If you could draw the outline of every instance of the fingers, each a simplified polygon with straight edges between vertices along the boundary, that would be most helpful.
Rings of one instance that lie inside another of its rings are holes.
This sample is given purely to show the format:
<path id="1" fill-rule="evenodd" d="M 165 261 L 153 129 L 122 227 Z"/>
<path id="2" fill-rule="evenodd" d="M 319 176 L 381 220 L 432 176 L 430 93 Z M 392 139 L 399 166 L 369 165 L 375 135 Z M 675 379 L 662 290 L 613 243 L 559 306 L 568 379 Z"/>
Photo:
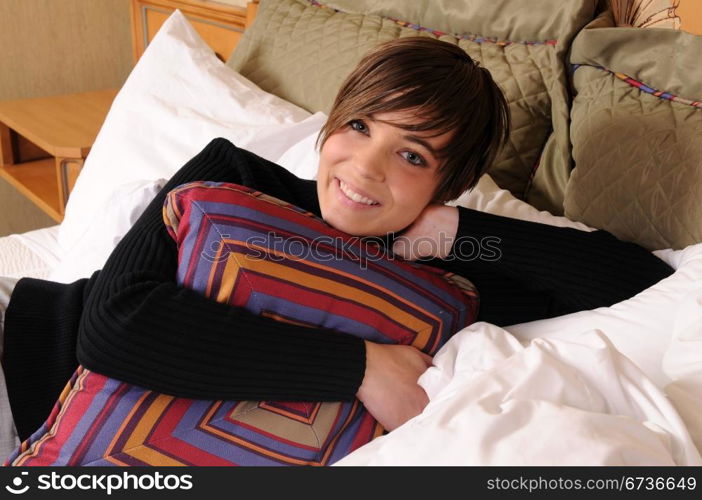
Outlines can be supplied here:
<path id="1" fill-rule="evenodd" d="M 425 368 L 429 367 L 433 365 L 433 357 L 416 348 L 412 346 L 407 346 L 412 348 L 414 354 L 419 357 Z"/>
<path id="2" fill-rule="evenodd" d="M 367 409 L 381 424 L 386 430 L 393 430 L 415 416 L 420 414 L 429 401 L 427 394 L 417 383 L 417 379 L 432 363 L 432 357 L 411 346 L 378 344 L 367 341 L 366 372 L 358 391 L 357 396 Z"/>
<path id="3" fill-rule="evenodd" d="M 433 364 L 433 357 L 428 355 L 425 353 L 421 351 L 419 351 L 420 354 L 427 367 L 431 367 Z"/>

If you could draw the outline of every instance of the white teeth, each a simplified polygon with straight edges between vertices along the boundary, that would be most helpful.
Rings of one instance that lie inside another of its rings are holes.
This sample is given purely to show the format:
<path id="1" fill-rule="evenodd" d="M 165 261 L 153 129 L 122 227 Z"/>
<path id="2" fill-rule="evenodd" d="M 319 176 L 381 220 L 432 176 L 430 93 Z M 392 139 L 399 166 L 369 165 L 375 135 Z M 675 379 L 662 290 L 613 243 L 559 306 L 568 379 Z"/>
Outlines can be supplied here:
<path id="1" fill-rule="evenodd" d="M 368 205 L 377 205 L 378 202 L 365 197 L 355 192 L 345 183 L 343 181 L 339 181 L 340 183 L 340 187 L 343 193 L 348 197 L 354 201 L 360 203 Z"/>

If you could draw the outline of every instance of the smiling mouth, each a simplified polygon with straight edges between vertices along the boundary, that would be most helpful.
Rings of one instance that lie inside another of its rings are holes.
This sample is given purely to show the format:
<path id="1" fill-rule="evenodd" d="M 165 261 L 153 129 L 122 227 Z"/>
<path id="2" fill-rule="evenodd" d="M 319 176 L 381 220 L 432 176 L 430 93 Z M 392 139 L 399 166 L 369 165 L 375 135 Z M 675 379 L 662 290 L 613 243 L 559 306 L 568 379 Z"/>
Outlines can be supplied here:
<path id="1" fill-rule="evenodd" d="M 349 199 L 354 202 L 362 205 L 371 206 L 377 206 L 381 204 L 376 201 L 366 197 L 356 192 L 347 184 L 343 181 L 337 178 L 338 185 L 341 192 Z"/>

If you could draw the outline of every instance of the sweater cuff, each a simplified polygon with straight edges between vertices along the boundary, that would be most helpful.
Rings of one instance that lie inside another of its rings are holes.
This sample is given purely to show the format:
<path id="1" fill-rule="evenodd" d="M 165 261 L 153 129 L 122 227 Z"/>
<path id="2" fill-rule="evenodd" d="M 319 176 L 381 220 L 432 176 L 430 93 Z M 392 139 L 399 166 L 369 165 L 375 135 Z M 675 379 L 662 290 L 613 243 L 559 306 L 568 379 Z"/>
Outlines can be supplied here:
<path id="1" fill-rule="evenodd" d="M 339 372 L 348 374 L 348 376 L 340 377 L 336 380 L 330 380 L 330 385 L 329 389 L 334 392 L 346 395 L 344 399 L 350 401 L 354 399 L 362 383 L 365 376 L 366 364 L 366 349 L 364 340 L 358 337 L 352 336 L 348 345 L 348 351 L 342 361 L 345 366 L 340 366 Z"/>
<path id="2" fill-rule="evenodd" d="M 463 207 L 457 206 L 459 218 L 457 230 L 452 246 L 447 259 L 460 259 L 460 251 L 461 245 L 465 239 L 471 236 L 472 228 L 471 229 L 472 223 L 471 222 L 475 219 L 474 215 L 475 211 Z"/>

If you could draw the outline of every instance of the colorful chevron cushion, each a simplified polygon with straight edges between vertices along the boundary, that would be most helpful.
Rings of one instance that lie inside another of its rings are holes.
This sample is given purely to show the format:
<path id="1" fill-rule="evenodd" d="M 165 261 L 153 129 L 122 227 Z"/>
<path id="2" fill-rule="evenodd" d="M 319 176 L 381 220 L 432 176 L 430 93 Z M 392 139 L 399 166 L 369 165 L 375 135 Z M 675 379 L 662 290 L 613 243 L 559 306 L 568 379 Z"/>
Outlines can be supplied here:
<path id="1" fill-rule="evenodd" d="M 198 181 L 178 187 L 167 196 L 163 217 L 179 248 L 178 282 L 209 297 L 284 321 L 319 326 L 354 334 L 376 342 L 410 344 L 432 355 L 452 334 L 471 323 L 477 314 L 478 299 L 474 287 L 463 278 L 428 267 L 383 256 L 377 244 L 346 235 L 296 207 L 239 185 Z M 15 465 L 325 465 L 333 463 L 384 431 L 357 399 L 352 402 L 212 401 L 185 399 L 159 394 L 81 369 L 76 372 L 47 421 L 9 460 Z"/>

